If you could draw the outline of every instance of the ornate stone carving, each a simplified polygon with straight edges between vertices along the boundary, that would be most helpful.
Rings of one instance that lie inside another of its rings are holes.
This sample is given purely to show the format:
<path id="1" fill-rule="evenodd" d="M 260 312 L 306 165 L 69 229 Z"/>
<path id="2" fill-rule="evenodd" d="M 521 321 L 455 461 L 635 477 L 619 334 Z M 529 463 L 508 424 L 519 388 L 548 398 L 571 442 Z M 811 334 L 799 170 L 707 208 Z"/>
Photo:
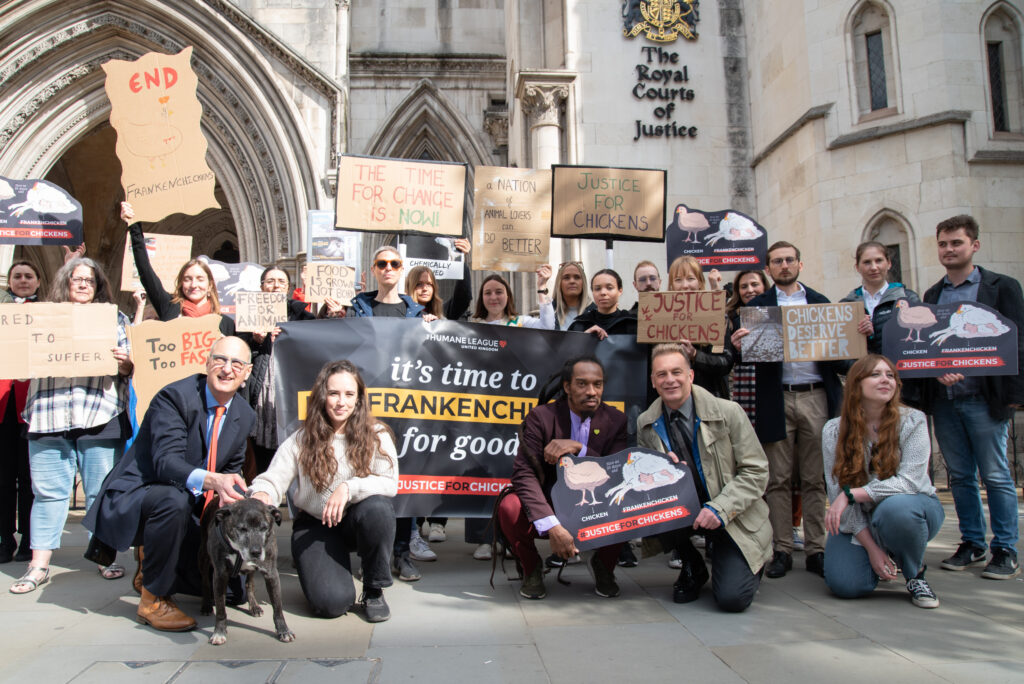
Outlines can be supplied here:
<path id="1" fill-rule="evenodd" d="M 483 127 L 490 137 L 495 148 L 498 149 L 507 148 L 508 144 L 508 135 L 509 123 L 507 110 L 498 110 L 490 109 L 484 111 L 484 122 Z"/>
<path id="2" fill-rule="evenodd" d="M 537 84 L 527 84 L 521 99 L 523 112 L 529 117 L 531 127 L 542 126 L 561 126 L 561 108 L 569 94 L 569 87 L 565 84 Z"/>

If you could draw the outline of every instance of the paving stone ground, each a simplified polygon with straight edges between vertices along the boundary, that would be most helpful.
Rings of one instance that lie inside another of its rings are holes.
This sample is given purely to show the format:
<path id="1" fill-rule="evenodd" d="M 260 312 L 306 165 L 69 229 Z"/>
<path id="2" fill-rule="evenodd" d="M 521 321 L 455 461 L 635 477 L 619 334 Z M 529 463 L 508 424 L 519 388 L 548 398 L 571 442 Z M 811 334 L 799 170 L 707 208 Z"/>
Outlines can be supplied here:
<path id="1" fill-rule="evenodd" d="M 570 566 L 562 576 L 572 583 L 564 587 L 547 576 L 548 598 L 538 602 L 519 598 L 517 584 L 496 573 L 493 590 L 489 585 L 490 563 L 472 560 L 472 546 L 462 543 L 461 521 L 450 521 L 447 542 L 434 545 L 439 561 L 419 564 L 424 579 L 411 585 L 399 582 L 385 592 L 394 617 L 373 627 L 354 612 L 332 621 L 309 615 L 290 558 L 288 522 L 279 533 L 283 591 L 288 622 L 299 638 L 289 645 L 275 641 L 269 611 L 259 619 L 229 608 L 229 642 L 220 648 L 207 644 L 214 618 L 198 616 L 199 630 L 181 634 L 161 634 L 133 620 L 138 600 L 127 579 L 106 582 L 82 556 L 86 542 L 80 511 L 72 513 L 48 584 L 26 597 L 0 592 L 0 643 L 4 644 L 0 681 L 26 684 L 152 682 L 418 682 L 603 682 L 648 681 L 768 682 L 1024 682 L 1024 580 L 991 581 L 980 578 L 981 567 L 958 573 L 939 570 L 939 560 L 954 550 L 959 539 L 955 514 L 945 493 L 946 523 L 927 551 L 928 578 L 943 604 L 934 611 L 912 606 L 902 582 L 885 584 L 869 598 L 846 602 L 830 596 L 821 579 L 803 570 L 802 554 L 795 554 L 795 570 L 779 580 L 765 579 L 751 609 L 740 615 L 718 613 L 707 588 L 698 602 L 676 606 L 670 596 L 675 572 L 666 567 L 666 556 L 642 560 L 638 568 L 617 570 L 622 595 L 614 600 L 596 597 L 588 565 Z M 24 571 L 25 564 L 0 565 L 0 580 L 9 584 Z M 180 606 L 197 616 L 198 598 L 180 597 Z M 130 554 L 121 554 L 120 561 L 132 569 Z"/>

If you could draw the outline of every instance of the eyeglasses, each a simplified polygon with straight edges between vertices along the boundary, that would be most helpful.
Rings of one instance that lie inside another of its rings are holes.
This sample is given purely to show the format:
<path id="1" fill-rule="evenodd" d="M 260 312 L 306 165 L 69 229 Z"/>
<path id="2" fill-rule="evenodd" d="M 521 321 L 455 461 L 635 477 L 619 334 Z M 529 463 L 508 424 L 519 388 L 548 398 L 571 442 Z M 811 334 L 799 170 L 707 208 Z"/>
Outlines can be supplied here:
<path id="1" fill-rule="evenodd" d="M 641 276 L 636 278 L 638 283 L 654 283 L 660 280 L 660 276 Z"/>
<path id="2" fill-rule="evenodd" d="M 385 270 L 389 265 L 394 270 L 400 270 L 403 264 L 402 260 L 398 259 L 394 259 L 388 260 L 380 259 L 375 262 L 376 268 L 380 270 Z"/>
<path id="3" fill-rule="evenodd" d="M 94 288 L 96 283 L 95 279 L 86 277 L 72 277 L 70 280 L 72 284 L 77 285 L 85 285 L 91 288 Z"/>
<path id="4" fill-rule="evenodd" d="M 785 257 L 783 258 L 774 258 L 770 260 L 770 264 L 774 266 L 779 266 L 784 264 L 789 265 L 796 264 L 799 260 L 795 257 Z"/>
<path id="5" fill-rule="evenodd" d="M 230 364 L 232 370 L 239 373 L 245 370 L 249 363 L 240 359 L 230 357 L 223 355 L 218 354 L 210 356 L 210 362 L 211 368 L 218 369 Z"/>

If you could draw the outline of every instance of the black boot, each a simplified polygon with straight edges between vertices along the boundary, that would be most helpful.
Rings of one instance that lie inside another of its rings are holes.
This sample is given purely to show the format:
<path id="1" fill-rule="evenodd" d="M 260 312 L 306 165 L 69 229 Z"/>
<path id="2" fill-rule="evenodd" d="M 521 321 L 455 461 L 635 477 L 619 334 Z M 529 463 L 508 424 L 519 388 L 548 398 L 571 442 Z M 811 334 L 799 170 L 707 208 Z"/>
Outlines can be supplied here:
<path id="1" fill-rule="evenodd" d="M 700 590 L 709 579 L 709 574 L 703 558 L 688 538 L 680 542 L 678 549 L 682 564 L 679 576 L 673 586 L 673 602 L 678 603 L 687 603 L 696 600 L 699 596 Z"/>

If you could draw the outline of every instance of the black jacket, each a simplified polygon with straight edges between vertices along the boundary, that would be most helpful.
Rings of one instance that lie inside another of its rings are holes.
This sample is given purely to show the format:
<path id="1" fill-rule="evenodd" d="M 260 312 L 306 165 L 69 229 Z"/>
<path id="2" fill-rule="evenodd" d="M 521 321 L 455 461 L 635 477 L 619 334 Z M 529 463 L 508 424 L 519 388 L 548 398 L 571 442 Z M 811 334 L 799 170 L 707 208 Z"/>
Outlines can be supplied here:
<path id="1" fill-rule="evenodd" d="M 579 314 L 570 326 L 568 331 L 584 332 L 591 327 L 596 325 L 602 328 L 609 334 L 637 335 L 637 318 L 635 313 L 620 309 L 611 314 L 601 314 L 593 304 Z"/>

